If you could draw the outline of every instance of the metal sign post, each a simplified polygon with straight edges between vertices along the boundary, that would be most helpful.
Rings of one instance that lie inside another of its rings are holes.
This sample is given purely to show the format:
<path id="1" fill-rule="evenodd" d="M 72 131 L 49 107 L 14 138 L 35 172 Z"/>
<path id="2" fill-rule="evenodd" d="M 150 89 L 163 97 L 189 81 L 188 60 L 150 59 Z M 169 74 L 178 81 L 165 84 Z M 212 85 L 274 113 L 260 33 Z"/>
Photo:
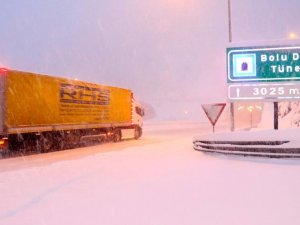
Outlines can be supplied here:
<path id="1" fill-rule="evenodd" d="M 228 31 L 229 43 L 233 42 L 232 41 L 232 31 L 231 14 L 231 1 L 229 0 L 227 1 L 228 9 Z M 230 104 L 230 115 L 231 127 L 231 131 L 233 132 L 235 128 L 234 117 L 234 104 L 232 101 Z"/>
<path id="2" fill-rule="evenodd" d="M 274 129 L 277 130 L 278 130 L 278 102 L 274 102 Z"/>

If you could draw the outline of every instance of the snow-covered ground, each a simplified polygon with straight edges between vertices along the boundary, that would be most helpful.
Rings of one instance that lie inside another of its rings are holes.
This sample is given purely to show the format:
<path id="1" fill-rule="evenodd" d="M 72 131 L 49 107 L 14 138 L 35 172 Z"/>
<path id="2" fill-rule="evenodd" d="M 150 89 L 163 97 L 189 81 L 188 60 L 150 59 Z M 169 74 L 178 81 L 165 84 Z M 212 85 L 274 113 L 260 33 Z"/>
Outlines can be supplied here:
<path id="1" fill-rule="evenodd" d="M 164 122 L 166 123 L 149 123 L 145 125 L 144 135 L 140 140 L 106 144 L 78 149 L 24 157 L 0 160 L 0 224 L 11 225 L 56 225 L 60 224 L 85 225 L 99 224 L 104 225 L 195 225 L 203 224 L 208 225 L 226 225 L 246 225 L 250 224 L 267 225 L 287 224 L 292 225 L 300 224 L 299 212 L 300 208 L 300 160 L 286 159 L 268 159 L 204 154 L 193 150 L 192 140 L 194 136 L 200 135 L 211 131 L 210 125 L 205 123 Z M 228 129 L 218 126 L 218 131 Z"/>

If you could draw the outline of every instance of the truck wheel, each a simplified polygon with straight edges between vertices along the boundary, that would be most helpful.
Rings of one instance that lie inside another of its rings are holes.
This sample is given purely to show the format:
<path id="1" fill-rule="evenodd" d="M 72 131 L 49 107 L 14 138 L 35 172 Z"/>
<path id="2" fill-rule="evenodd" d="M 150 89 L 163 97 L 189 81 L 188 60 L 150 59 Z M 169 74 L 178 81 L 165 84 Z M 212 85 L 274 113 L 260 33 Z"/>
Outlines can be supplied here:
<path id="1" fill-rule="evenodd" d="M 41 152 L 48 152 L 52 149 L 53 145 L 53 144 L 52 140 L 50 136 L 45 134 L 46 135 L 41 135 L 40 140 L 40 144 L 39 142 L 40 146 Z"/>
<path id="2" fill-rule="evenodd" d="M 53 143 L 54 141 L 53 146 L 53 148 L 56 150 L 64 150 L 66 145 L 64 138 L 65 137 L 61 134 L 57 134 L 54 138 Z"/>
<path id="3" fill-rule="evenodd" d="M 134 138 L 137 139 L 141 137 L 141 129 L 139 128 L 135 128 L 134 134 Z"/>
<path id="4" fill-rule="evenodd" d="M 114 133 L 113 142 L 117 142 L 121 141 L 121 134 L 120 130 L 115 130 Z"/>

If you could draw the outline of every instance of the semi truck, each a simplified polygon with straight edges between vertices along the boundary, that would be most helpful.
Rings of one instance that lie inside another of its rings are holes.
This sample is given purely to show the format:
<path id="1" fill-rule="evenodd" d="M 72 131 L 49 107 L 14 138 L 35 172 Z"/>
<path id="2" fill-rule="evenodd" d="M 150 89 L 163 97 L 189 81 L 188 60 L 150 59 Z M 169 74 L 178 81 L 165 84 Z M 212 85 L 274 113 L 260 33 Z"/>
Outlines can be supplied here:
<path id="1" fill-rule="evenodd" d="M 4 69 L 0 69 L 0 152 L 8 152 L 20 149 L 38 148 L 41 152 L 46 152 L 53 149 L 63 149 L 75 147 L 88 142 L 109 141 L 117 142 L 123 139 L 132 138 L 137 139 L 141 137 L 142 133 L 143 118 L 144 112 L 141 104 L 136 101 L 131 90 L 122 88 L 90 83 L 77 80 L 14 70 Z"/>

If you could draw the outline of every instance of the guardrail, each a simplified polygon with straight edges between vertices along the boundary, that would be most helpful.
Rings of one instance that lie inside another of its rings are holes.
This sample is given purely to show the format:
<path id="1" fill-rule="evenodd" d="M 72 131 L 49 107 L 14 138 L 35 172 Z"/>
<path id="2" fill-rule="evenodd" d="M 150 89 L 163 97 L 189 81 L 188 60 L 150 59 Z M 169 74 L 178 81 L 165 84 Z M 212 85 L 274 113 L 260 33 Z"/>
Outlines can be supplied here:
<path id="1" fill-rule="evenodd" d="M 215 140 L 213 141 L 203 140 L 193 140 L 193 146 L 195 150 L 204 152 L 215 153 L 228 154 L 235 155 L 252 156 L 256 156 L 276 158 L 300 158 L 300 148 L 288 147 L 284 146 L 284 144 L 291 142 L 287 140 L 285 141 L 219 141 Z"/>

